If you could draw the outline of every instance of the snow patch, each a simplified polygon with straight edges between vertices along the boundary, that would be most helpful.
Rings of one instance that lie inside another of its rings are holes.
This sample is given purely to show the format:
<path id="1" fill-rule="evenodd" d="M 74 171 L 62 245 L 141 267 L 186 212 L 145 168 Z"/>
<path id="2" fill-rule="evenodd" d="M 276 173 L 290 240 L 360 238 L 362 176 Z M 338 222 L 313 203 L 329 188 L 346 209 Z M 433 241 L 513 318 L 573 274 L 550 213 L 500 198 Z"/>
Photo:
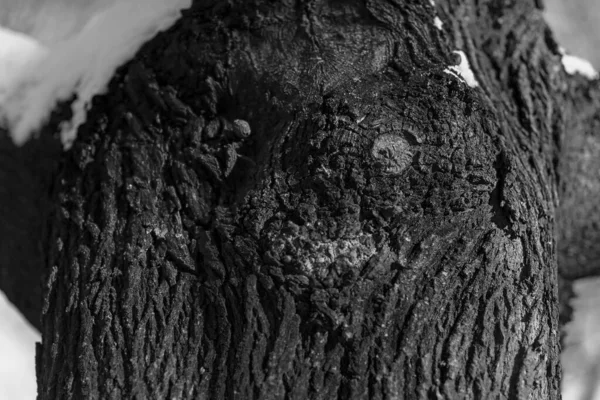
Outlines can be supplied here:
<path id="1" fill-rule="evenodd" d="M 443 26 L 443 23 L 440 18 L 436 16 L 434 19 L 434 23 L 435 27 L 439 30 L 442 30 Z"/>
<path id="2" fill-rule="evenodd" d="M 37 62 L 46 55 L 47 49 L 36 40 L 26 35 L 5 29 L 0 26 L 0 105 L 10 90 L 12 83 L 18 80 L 27 66 Z"/>
<path id="3" fill-rule="evenodd" d="M 479 85 L 471 69 L 470 70 L 470 65 L 466 55 L 463 51 L 459 50 L 458 51 L 454 51 L 454 53 L 459 55 L 461 60 L 459 65 L 449 66 L 443 71 L 458 78 L 463 80 L 467 85 L 471 87 L 475 87 L 479 86 Z"/>
<path id="4" fill-rule="evenodd" d="M 41 342 L 40 333 L 30 325 L 15 307 L 9 302 L 4 293 L 0 291 L 0 347 L 0 399 L 23 400 L 36 398 L 35 353 L 35 342 Z"/>
<path id="5" fill-rule="evenodd" d="M 590 62 L 582 58 L 572 55 L 566 54 L 565 50 L 561 48 L 560 50 L 562 54 L 562 63 L 563 67 L 568 74 L 572 75 L 579 74 L 589 79 L 594 79 L 598 78 L 598 73 Z"/>
<path id="6" fill-rule="evenodd" d="M 598 310 L 600 303 L 600 277 L 582 279 L 575 281 L 573 287 L 576 296 L 570 301 L 573 308 L 572 320 L 563 328 L 566 334 L 563 350 L 561 354 L 561 361 L 563 369 L 563 377 L 562 386 L 563 398 L 571 400 L 590 399 L 589 392 L 595 392 L 594 400 L 600 398 L 600 314 Z"/>
<path id="7" fill-rule="evenodd" d="M 4 30 L 0 39 L 0 113 L 0 119 L 7 127 L 15 144 L 22 144 L 44 125 L 57 102 L 71 99 L 75 93 L 76 97 L 71 106 L 73 114 L 72 120 L 61 123 L 61 140 L 67 149 L 75 139 L 78 127 L 84 123 L 93 97 L 106 91 L 107 86 L 117 68 L 134 57 L 139 48 L 159 32 L 172 26 L 181 15 L 181 10 L 191 5 L 191 0 L 129 0 L 116 3 L 92 16 L 79 32 L 57 43 L 45 47 L 34 40 L 23 35 Z"/>

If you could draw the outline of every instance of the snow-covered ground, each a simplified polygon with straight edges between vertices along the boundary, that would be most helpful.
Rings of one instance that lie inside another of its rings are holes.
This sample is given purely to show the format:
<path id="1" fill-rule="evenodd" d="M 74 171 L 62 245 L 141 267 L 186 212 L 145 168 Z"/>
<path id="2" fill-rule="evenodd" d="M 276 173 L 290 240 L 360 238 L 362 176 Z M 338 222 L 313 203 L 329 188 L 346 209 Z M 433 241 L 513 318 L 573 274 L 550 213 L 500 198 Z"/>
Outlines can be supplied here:
<path id="1" fill-rule="evenodd" d="M 38 331 L 29 324 L 25 319 L 7 299 L 0 290 L 0 400 L 32 400 L 36 398 L 35 357 L 35 343 L 41 341 L 41 337 Z"/>

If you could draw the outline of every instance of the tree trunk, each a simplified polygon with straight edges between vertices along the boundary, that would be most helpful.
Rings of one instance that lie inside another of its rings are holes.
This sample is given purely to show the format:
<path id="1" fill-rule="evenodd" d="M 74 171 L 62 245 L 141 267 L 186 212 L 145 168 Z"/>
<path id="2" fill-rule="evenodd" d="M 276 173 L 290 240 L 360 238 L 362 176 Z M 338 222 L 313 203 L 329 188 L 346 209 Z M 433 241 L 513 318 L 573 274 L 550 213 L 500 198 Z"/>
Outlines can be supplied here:
<path id="1" fill-rule="evenodd" d="M 560 399 L 559 307 L 556 235 L 575 246 L 579 238 L 561 233 L 590 222 L 558 204 L 564 199 L 584 198 L 577 168 L 593 132 L 599 95 L 597 84 L 563 72 L 560 53 L 535 1 L 360 1 L 323 0 L 290 2 L 198 1 L 171 30 L 159 35 L 114 77 L 108 94 L 98 97 L 72 149 L 64 154 L 53 188 L 53 204 L 44 241 L 45 272 L 41 343 L 37 354 L 39 399 L 122 398 L 153 399 Z M 479 86 L 468 85 L 452 67 L 467 58 Z M 562 267 L 564 293 L 568 293 L 569 279 L 583 274 L 581 264 Z"/>

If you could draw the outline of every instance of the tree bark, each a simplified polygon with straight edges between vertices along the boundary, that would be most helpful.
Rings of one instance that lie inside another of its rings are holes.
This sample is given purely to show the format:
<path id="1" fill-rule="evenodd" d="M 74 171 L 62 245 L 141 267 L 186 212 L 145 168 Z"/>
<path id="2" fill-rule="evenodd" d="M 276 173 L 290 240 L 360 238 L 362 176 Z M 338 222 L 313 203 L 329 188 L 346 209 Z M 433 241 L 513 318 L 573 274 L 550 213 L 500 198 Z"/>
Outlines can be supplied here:
<path id="1" fill-rule="evenodd" d="M 37 354 L 39 398 L 326 399 L 560 399 L 558 250 L 571 249 L 593 259 L 593 248 L 579 245 L 580 226 L 597 227 L 572 209 L 578 200 L 591 203 L 579 164 L 594 137 L 599 85 L 563 71 L 558 47 L 541 16 L 541 5 L 533 1 L 380 1 L 300 1 L 292 2 L 198 1 L 172 29 L 157 36 L 115 75 L 107 95 L 98 96 L 73 148 L 62 155 L 43 241 L 45 269 L 41 343 Z M 569 279 L 593 273 L 590 262 L 574 263 L 561 252 L 561 294 L 569 293 Z M 454 50 L 464 51 L 479 84 L 476 88 L 444 70 L 460 61 Z M 445 23 L 440 31 L 433 22 L 436 15 Z"/>

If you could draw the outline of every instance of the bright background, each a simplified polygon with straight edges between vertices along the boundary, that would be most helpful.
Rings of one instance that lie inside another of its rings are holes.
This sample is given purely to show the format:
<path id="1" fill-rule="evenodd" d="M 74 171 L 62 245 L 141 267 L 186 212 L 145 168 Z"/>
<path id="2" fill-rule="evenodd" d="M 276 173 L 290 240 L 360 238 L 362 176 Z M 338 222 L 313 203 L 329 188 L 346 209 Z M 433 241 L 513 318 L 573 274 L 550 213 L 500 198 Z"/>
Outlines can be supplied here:
<path id="1" fill-rule="evenodd" d="M 546 19 L 552 28 L 560 44 L 571 53 L 575 55 L 580 56 L 588 60 L 598 68 L 600 68 L 600 0 L 544 0 L 546 7 Z"/>
<path id="2" fill-rule="evenodd" d="M 4 293 L 0 291 L 0 400 L 31 400 L 36 398 L 35 362 L 35 342 L 41 341 L 40 335 L 24 318 L 5 297 Z"/>
<path id="3" fill-rule="evenodd" d="M 575 311 L 572 322 L 565 328 L 567 335 L 561 359 L 563 367 L 563 400 L 600 400 L 600 278 L 589 278 L 576 282 L 574 289 L 577 297 L 572 302 Z M 600 0 L 545 0 L 546 8 L 546 18 L 559 42 L 568 52 L 587 59 L 598 69 L 600 68 Z M 597 177 L 600 178 L 600 170 Z"/>

